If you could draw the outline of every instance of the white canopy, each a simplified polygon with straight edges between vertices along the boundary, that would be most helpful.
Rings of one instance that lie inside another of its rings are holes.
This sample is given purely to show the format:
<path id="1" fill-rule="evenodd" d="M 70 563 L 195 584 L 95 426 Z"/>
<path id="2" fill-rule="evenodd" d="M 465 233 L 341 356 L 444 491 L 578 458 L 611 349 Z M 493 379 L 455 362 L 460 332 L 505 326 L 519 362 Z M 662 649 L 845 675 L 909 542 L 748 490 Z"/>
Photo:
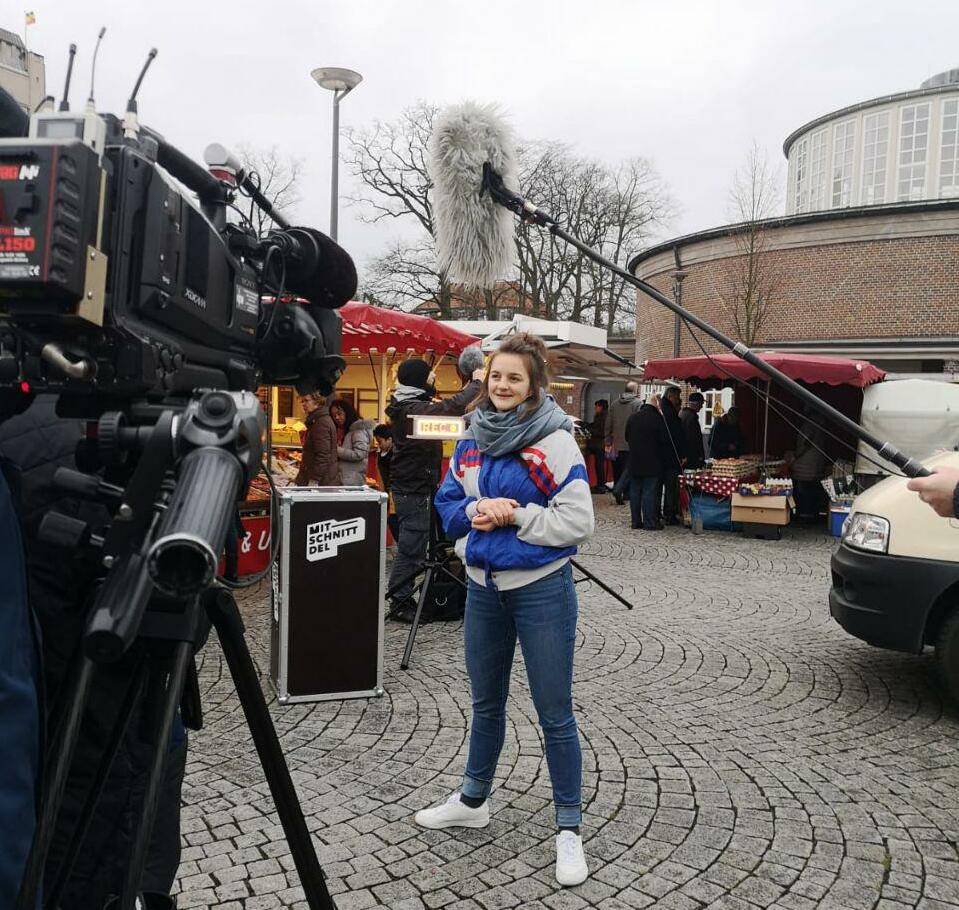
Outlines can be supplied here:
<path id="1" fill-rule="evenodd" d="M 941 381 L 913 379 L 879 382 L 864 389 L 860 422 L 863 428 L 879 438 L 889 440 L 913 458 L 924 460 L 941 450 L 955 448 L 959 442 L 959 386 Z M 899 473 L 895 466 L 879 457 L 861 441 L 855 471 L 863 474 Z M 867 455 L 884 466 L 882 471 L 862 456 Z"/>
<path id="2" fill-rule="evenodd" d="M 552 368 L 556 378 L 589 381 L 600 379 L 623 379 L 641 373 L 641 368 L 607 349 L 607 330 L 569 321 L 552 321 L 516 315 L 511 321 L 470 320 L 452 321 L 445 323 L 452 328 L 482 338 L 481 344 L 483 351 L 495 351 L 504 337 L 518 332 L 530 332 L 542 338 L 548 349 Z"/>

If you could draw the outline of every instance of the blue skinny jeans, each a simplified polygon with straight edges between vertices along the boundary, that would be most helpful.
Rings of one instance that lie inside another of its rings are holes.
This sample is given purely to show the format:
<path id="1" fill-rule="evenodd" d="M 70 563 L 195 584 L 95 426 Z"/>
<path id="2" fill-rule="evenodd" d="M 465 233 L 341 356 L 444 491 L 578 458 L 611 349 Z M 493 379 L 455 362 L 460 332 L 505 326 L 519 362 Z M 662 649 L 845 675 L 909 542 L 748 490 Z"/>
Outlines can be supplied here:
<path id="1" fill-rule="evenodd" d="M 545 752 L 551 780 L 558 826 L 569 827 L 581 825 L 582 754 L 572 703 L 572 678 L 578 604 L 569 563 L 560 570 L 521 588 L 505 591 L 482 587 L 469 579 L 464 625 L 466 664 L 472 691 L 472 718 L 468 759 L 461 792 L 467 797 L 487 799 L 505 737 L 507 701 L 511 671 L 517 637 L 521 646 L 534 705 L 545 740 Z"/>

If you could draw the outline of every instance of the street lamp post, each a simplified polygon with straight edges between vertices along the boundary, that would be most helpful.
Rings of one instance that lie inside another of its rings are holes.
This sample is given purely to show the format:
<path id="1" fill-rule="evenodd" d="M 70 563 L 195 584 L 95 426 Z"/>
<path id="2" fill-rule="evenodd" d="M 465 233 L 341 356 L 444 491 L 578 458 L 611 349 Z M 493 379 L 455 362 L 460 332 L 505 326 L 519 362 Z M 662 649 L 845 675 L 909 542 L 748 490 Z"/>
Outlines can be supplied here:
<path id="1" fill-rule="evenodd" d="M 312 70 L 311 76 L 321 87 L 333 92 L 332 158 L 331 181 L 330 237 L 337 241 L 338 219 L 338 171 L 339 127 L 339 102 L 362 81 L 362 76 L 357 72 L 348 69 L 333 67 L 323 67 Z"/>
<path id="2" fill-rule="evenodd" d="M 676 304 L 681 307 L 682 305 L 682 282 L 686 278 L 688 273 L 683 268 L 677 268 L 673 275 L 674 279 L 673 294 Z M 676 313 L 674 323 L 674 333 L 673 354 L 674 358 L 680 357 L 681 339 L 681 321 L 678 313 Z"/>

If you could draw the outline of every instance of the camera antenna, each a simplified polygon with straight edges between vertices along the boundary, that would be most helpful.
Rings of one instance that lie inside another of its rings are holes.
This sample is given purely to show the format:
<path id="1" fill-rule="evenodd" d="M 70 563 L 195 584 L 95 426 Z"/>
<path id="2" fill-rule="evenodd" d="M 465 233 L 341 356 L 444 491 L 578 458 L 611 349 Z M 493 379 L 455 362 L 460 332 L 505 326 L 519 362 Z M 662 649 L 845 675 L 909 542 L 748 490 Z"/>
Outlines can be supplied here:
<path id="1" fill-rule="evenodd" d="M 124 137 L 130 139 L 137 139 L 138 131 L 137 106 L 136 97 L 146 73 L 157 54 L 157 49 L 152 47 L 141 70 L 130 97 L 128 101 L 124 119 Z"/>
<path id="2" fill-rule="evenodd" d="M 94 88 L 97 57 L 101 42 L 105 34 L 106 28 L 101 26 L 96 43 L 92 61 L 90 87 L 89 96 L 87 100 L 87 106 L 88 110 L 94 110 Z"/>
<path id="3" fill-rule="evenodd" d="M 59 107 L 59 111 L 64 112 L 69 112 L 69 94 L 73 68 L 77 47 L 75 43 L 71 43 L 69 47 L 69 55 L 68 66 L 63 96 Z"/>

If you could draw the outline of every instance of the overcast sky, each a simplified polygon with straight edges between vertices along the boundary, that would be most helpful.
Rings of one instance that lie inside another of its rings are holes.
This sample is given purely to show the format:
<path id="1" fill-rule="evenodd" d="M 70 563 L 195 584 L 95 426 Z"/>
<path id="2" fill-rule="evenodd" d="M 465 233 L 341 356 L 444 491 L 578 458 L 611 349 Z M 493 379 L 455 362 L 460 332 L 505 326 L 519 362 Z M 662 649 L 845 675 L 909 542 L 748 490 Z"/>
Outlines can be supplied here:
<path id="1" fill-rule="evenodd" d="M 316 66 L 342 66 L 361 71 L 365 80 L 341 105 L 342 127 L 392 119 L 420 98 L 441 105 L 469 99 L 499 102 L 523 139 L 562 139 L 581 153 L 614 163 L 637 154 L 651 159 L 671 190 L 679 212 L 663 238 L 715 226 L 729 220 L 727 198 L 731 180 L 754 139 L 784 176 L 783 139 L 804 122 L 850 103 L 913 88 L 931 74 L 959 65 L 959 2 L 796 0 L 792 3 L 670 0 L 490 0 L 473 4 L 447 0 L 227 0 L 169 0 L 147 3 L 137 0 L 31 0 L 38 23 L 28 29 L 28 46 L 46 57 L 48 92 L 61 93 L 70 40 L 79 45 L 73 93 L 74 108 L 82 105 L 88 90 L 90 57 L 99 25 L 108 27 L 98 64 L 97 108 L 121 113 L 142 61 L 152 45 L 160 51 L 140 93 L 140 118 L 199 161 L 207 143 L 271 145 L 306 162 L 298 221 L 328 230 L 332 96 L 315 85 L 308 73 Z M 340 207 L 340 240 L 362 267 L 399 229 L 365 226 L 348 207 Z M 6 4 L 2 25 L 23 34 L 23 15 Z M 349 176 L 341 173 L 340 195 L 349 193 Z"/>

